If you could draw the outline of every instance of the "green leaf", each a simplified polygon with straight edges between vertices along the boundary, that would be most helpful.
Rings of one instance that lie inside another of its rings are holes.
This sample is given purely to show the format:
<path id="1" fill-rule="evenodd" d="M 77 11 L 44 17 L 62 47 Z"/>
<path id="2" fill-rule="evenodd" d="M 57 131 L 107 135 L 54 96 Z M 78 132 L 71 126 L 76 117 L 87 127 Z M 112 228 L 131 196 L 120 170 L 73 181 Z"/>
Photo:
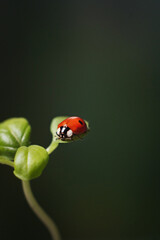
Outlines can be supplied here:
<path id="1" fill-rule="evenodd" d="M 1 157 L 5 157 L 11 160 L 13 160 L 16 152 L 19 147 L 22 146 L 28 146 L 29 144 L 31 129 L 31 128 L 28 122 L 25 118 L 12 118 L 0 123 L 0 155 Z"/>
<path id="2" fill-rule="evenodd" d="M 53 141 L 59 143 L 67 143 L 72 142 L 76 140 L 79 140 L 85 136 L 89 130 L 89 124 L 85 119 L 85 122 L 87 126 L 88 131 L 87 132 L 82 134 L 78 136 L 74 136 L 72 140 L 63 141 L 59 139 L 57 139 L 56 131 L 57 131 L 58 124 L 60 123 L 67 118 L 69 117 L 67 116 L 60 116 L 53 118 L 53 119 L 50 126 L 50 130 L 52 134 L 53 138 Z"/>
<path id="3" fill-rule="evenodd" d="M 1 157 L 0 155 L 0 164 L 4 164 L 10 166 L 14 168 L 14 162 L 9 160 L 9 159 L 5 157 Z"/>
<path id="4" fill-rule="evenodd" d="M 40 176 L 43 170 L 46 166 L 48 162 L 49 156 L 47 152 L 43 147 L 36 145 L 32 145 L 28 147 L 23 146 L 18 149 L 15 156 L 14 163 L 15 170 L 14 171 L 15 176 L 22 180 L 30 180 L 36 178 Z"/>

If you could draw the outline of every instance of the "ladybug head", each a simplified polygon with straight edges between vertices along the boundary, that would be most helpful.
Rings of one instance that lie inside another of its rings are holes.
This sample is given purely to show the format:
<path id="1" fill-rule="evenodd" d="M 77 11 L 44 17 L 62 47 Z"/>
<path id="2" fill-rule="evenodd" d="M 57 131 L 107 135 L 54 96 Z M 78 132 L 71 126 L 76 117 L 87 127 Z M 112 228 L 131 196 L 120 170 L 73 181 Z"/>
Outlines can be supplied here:
<path id="1" fill-rule="evenodd" d="M 62 126 L 58 128 L 56 133 L 61 140 L 70 139 L 71 139 L 73 135 L 73 131 L 66 125 Z"/>

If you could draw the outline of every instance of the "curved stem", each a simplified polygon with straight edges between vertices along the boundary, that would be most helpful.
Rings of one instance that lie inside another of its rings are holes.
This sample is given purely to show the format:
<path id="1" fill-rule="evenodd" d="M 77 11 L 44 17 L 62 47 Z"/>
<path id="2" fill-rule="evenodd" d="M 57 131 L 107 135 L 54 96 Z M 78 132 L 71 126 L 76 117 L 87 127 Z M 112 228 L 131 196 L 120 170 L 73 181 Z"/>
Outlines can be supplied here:
<path id="1" fill-rule="evenodd" d="M 14 162 L 10 160 L 6 159 L 2 157 L 0 157 L 0 163 L 3 164 L 10 166 L 14 168 Z"/>
<path id="2" fill-rule="evenodd" d="M 22 183 L 24 194 L 28 202 L 28 203 L 34 212 L 38 217 L 44 224 L 46 226 L 50 233 L 52 237 L 52 239 L 57 240 L 61 240 L 61 238 L 57 228 L 55 224 L 52 220 L 45 212 L 38 203 L 35 198 L 33 194 L 30 186 L 30 182 L 28 181 L 22 181 Z"/>
<path id="3" fill-rule="evenodd" d="M 58 147 L 59 143 L 58 143 L 54 141 L 53 140 L 46 150 L 48 153 L 49 154 L 50 154 Z"/>

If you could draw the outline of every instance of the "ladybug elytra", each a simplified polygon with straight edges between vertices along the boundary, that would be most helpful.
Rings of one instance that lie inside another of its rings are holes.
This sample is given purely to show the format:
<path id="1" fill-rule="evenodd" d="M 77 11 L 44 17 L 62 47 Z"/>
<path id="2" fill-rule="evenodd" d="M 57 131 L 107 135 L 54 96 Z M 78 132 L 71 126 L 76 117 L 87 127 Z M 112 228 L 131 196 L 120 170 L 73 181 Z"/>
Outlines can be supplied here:
<path id="1" fill-rule="evenodd" d="M 85 122 L 82 118 L 75 116 L 71 117 L 70 117 L 62 121 L 58 126 L 57 131 L 56 133 L 59 139 L 64 140 L 72 140 L 72 138 L 74 135 L 79 136 L 79 135 L 84 133 L 87 132 L 87 126 Z"/>

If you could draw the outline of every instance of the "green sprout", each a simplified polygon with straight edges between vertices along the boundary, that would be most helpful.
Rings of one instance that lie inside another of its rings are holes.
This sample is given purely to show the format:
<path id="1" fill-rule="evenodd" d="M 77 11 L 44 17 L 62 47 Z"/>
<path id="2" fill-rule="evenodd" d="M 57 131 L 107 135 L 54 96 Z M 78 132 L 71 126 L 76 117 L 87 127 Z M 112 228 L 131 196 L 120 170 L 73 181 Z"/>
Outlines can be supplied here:
<path id="1" fill-rule="evenodd" d="M 75 135 L 71 140 L 63 141 L 60 139 L 58 139 L 56 133 L 58 124 L 67 118 L 67 116 L 60 116 L 53 119 L 51 123 L 50 129 L 52 134 L 52 140 L 50 145 L 46 149 L 41 146 L 35 145 L 30 145 L 31 126 L 28 121 L 24 118 L 12 118 L 0 123 L 0 163 L 10 166 L 14 169 L 13 174 L 22 181 L 22 185 L 25 197 L 28 203 L 34 212 L 44 224 L 47 228 L 51 235 L 53 240 L 61 240 L 60 234 L 56 225 L 54 222 L 46 213 L 41 207 L 35 198 L 32 192 L 30 184 L 30 180 L 37 178 L 41 175 L 44 169 L 47 165 L 49 159 L 49 155 L 57 148 L 60 143 L 69 143 L 81 139 L 86 135 L 88 131 L 84 133 L 77 136 Z M 89 131 L 89 126 L 87 121 L 85 122 Z"/>

